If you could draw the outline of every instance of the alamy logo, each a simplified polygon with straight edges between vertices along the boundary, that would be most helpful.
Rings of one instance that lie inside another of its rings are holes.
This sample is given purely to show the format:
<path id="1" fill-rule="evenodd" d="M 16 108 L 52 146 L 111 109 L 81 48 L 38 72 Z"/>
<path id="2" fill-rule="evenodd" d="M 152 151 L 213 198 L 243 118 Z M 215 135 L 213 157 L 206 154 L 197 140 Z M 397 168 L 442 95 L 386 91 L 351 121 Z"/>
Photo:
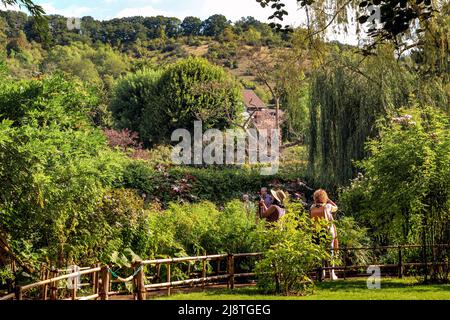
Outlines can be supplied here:
<path id="1" fill-rule="evenodd" d="M 66 23 L 69 30 L 81 30 L 81 19 L 79 18 L 68 18 Z"/>
<path id="2" fill-rule="evenodd" d="M 371 275 L 368 279 L 367 282 L 367 286 L 369 290 L 377 290 L 381 289 L 381 271 L 380 267 L 376 266 L 369 266 L 367 270 L 367 273 Z"/>
<path id="3" fill-rule="evenodd" d="M 172 160 L 174 164 L 195 165 L 221 165 L 225 164 L 229 165 L 262 164 L 261 175 L 273 175 L 277 173 L 279 168 L 279 160 L 280 138 L 279 130 L 264 130 L 250 129 L 244 130 L 240 129 L 223 132 L 217 129 L 210 129 L 203 133 L 203 126 L 201 121 L 194 122 L 194 136 L 192 140 L 191 132 L 185 129 L 178 129 L 174 131 L 171 138 L 173 142 L 180 142 L 174 148 L 172 154 Z"/>
<path id="4" fill-rule="evenodd" d="M 69 290 L 74 289 L 80 289 L 80 278 L 81 278 L 79 274 L 80 270 L 80 267 L 75 265 L 71 266 L 69 266 L 68 271 L 69 274 L 76 274 L 68 279 L 67 287 Z"/>

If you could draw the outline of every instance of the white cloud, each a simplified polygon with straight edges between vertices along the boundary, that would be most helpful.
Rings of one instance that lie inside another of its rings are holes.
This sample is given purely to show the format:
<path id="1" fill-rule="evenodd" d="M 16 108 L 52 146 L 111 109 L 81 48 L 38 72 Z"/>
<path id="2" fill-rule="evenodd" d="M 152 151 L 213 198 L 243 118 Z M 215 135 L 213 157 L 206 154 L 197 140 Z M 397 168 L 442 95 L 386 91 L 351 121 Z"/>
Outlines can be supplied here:
<path id="1" fill-rule="evenodd" d="M 20 11 L 21 9 L 18 4 L 12 5 L 5 5 L 2 3 L 0 3 L 0 11 L 9 11 L 7 10 L 16 11 Z"/>
<path id="2" fill-rule="evenodd" d="M 152 6 L 145 6 L 143 7 L 127 8 L 120 11 L 116 14 L 116 18 L 130 17 L 133 16 L 155 16 L 159 15 L 168 16 L 175 16 L 166 11 L 153 8 Z"/>
<path id="3" fill-rule="evenodd" d="M 269 22 L 268 18 L 272 13 L 271 8 L 263 8 L 254 0 L 229 0 L 225 1 L 209 0 L 201 0 L 201 6 L 197 12 L 203 15 L 204 18 L 216 13 L 223 14 L 229 19 L 233 21 L 239 20 L 241 17 L 252 16 L 260 21 Z M 296 12 L 298 8 L 296 0 L 285 0 L 286 10 L 289 14 L 282 23 L 283 25 L 287 24 L 291 25 L 298 26 L 302 20 L 302 16 L 300 12 Z"/>
<path id="4" fill-rule="evenodd" d="M 63 9 L 56 8 L 53 4 L 54 3 L 43 3 L 41 5 L 46 13 L 47 14 L 54 14 L 61 15 L 67 17 L 82 17 L 90 14 L 95 11 L 95 8 L 88 7 L 84 6 L 78 6 L 74 5 L 67 7 Z"/>

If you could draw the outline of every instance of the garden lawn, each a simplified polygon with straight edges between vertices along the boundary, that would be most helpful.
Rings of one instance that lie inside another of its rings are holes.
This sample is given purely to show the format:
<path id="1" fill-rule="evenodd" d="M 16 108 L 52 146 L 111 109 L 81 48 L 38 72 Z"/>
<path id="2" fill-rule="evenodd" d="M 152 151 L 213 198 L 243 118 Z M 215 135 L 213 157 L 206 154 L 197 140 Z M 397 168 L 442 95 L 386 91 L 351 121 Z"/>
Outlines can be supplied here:
<path id="1" fill-rule="evenodd" d="M 334 282 L 325 282 L 317 284 L 314 294 L 308 296 L 302 297 L 293 296 L 289 297 L 268 295 L 261 294 L 256 287 L 246 287 L 233 290 L 223 289 L 214 290 L 208 289 L 203 292 L 176 294 L 169 297 L 158 298 L 160 299 L 183 300 L 450 300 L 450 284 L 442 285 L 426 285 L 420 284 L 415 278 L 408 278 L 406 279 L 382 279 L 380 290 L 371 290 L 367 289 L 367 283 L 366 279 L 355 279 L 341 280 Z"/>

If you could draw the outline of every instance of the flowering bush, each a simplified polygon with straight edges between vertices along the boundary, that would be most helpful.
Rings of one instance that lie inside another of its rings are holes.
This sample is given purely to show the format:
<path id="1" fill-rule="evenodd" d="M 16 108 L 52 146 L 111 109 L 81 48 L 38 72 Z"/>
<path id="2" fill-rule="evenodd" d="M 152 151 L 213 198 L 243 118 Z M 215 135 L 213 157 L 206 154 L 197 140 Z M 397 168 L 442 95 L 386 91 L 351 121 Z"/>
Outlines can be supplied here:
<path id="1" fill-rule="evenodd" d="M 113 148 L 119 147 L 122 151 L 126 151 L 129 149 L 142 149 L 142 143 L 139 142 L 139 134 L 131 131 L 127 129 L 120 130 L 109 129 L 105 129 L 104 132 L 108 140 L 108 145 Z"/>

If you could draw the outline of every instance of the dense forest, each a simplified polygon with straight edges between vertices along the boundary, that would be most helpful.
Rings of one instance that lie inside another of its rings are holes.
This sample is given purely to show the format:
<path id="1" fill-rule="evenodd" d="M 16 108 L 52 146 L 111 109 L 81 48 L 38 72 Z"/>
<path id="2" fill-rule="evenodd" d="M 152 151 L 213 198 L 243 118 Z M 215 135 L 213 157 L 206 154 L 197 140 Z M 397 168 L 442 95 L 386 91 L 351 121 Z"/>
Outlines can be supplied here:
<path id="1" fill-rule="evenodd" d="M 3 246 L 0 264 L 0 290 L 17 282 L 29 282 L 41 262 L 60 268 L 71 264 L 88 265 L 101 261 L 127 267 L 135 257 L 150 258 L 209 253 L 250 252 L 268 249 L 267 231 L 241 201 L 243 194 L 256 194 L 262 186 L 285 189 L 292 194 L 301 193 L 304 201 L 310 202 L 312 188 L 325 187 L 337 201 L 340 209 L 338 225 L 343 246 L 450 243 L 450 169 L 449 106 L 450 88 L 449 43 L 450 35 L 449 4 L 443 3 L 432 17 L 424 21 L 415 46 L 403 50 L 388 36 L 368 50 L 312 36 L 307 29 L 284 30 L 249 17 L 231 23 L 224 15 L 213 15 L 204 21 L 195 17 L 133 17 L 101 21 L 88 17 L 81 17 L 79 27 L 68 28 L 67 17 L 48 15 L 44 29 L 39 16 L 13 11 L 0 11 L 0 230 Z M 261 176 L 257 166 L 178 166 L 172 164 L 170 134 L 177 128 L 190 128 L 195 120 L 202 120 L 206 128 L 229 129 L 242 125 L 242 89 L 251 89 L 266 103 L 283 111 L 283 151 L 280 171 L 274 176 Z M 303 242 L 305 221 L 296 219 L 297 226 L 276 241 L 295 242 L 294 254 L 313 253 L 313 244 Z M 304 217 L 307 208 L 292 200 L 287 209 L 293 214 Z M 432 253 L 424 247 L 409 253 L 413 259 Z M 433 280 L 448 281 L 448 270 L 445 274 L 429 272 Z M 448 251 L 432 252 L 434 260 L 448 259 Z M 356 263 L 364 263 L 371 258 L 361 253 L 351 258 Z M 389 262 L 392 257 L 387 254 L 377 258 Z"/>

